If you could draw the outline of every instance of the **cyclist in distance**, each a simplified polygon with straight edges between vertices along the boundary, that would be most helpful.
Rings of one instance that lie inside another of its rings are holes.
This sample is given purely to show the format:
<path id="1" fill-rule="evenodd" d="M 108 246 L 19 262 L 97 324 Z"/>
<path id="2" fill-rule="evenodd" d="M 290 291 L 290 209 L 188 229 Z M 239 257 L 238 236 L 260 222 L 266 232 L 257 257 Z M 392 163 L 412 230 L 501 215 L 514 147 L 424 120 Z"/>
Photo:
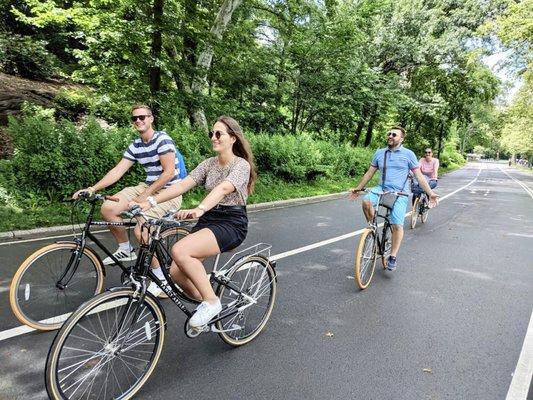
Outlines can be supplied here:
<path id="1" fill-rule="evenodd" d="M 191 233 L 176 243 L 172 249 L 173 261 L 170 272 L 174 281 L 192 297 L 202 301 L 189 321 L 190 327 L 199 327 L 206 324 L 221 311 L 221 304 L 212 287 L 202 263 L 204 259 L 239 246 L 247 236 L 248 222 L 246 210 L 246 199 L 253 190 L 256 178 L 255 166 L 251 149 L 237 121 L 229 117 L 221 116 L 213 126 L 213 130 L 209 134 L 213 150 L 217 155 L 203 161 L 183 180 L 173 185 L 154 196 L 156 204 L 179 196 L 198 185 L 203 185 L 208 193 L 195 209 L 180 210 L 176 214 L 177 218 L 199 218 Z M 147 200 L 139 204 L 143 210 L 148 210 L 154 205 Z M 138 204 L 130 202 L 130 208 Z"/>
<path id="2" fill-rule="evenodd" d="M 379 168 L 381 174 L 380 185 L 371 190 L 384 192 L 386 191 L 405 192 L 409 191 L 408 176 L 409 172 L 413 173 L 430 199 L 431 205 L 436 205 L 439 196 L 434 193 L 424 178 L 414 153 L 402 145 L 405 138 L 405 130 L 399 126 L 395 126 L 387 132 L 387 147 L 377 150 L 374 155 L 369 168 L 355 188 L 351 190 L 351 198 L 355 200 Z M 387 262 L 387 270 L 394 271 L 397 267 L 397 256 L 403 237 L 403 225 L 408 202 L 408 196 L 398 196 L 391 211 L 392 239 L 391 252 Z M 377 205 L 378 197 L 375 193 L 369 192 L 363 197 L 362 208 L 367 221 L 372 221 L 374 214 L 374 206 Z"/>
<path id="3" fill-rule="evenodd" d="M 423 157 L 419 161 L 420 170 L 428 183 L 431 189 L 433 189 L 437 187 L 438 178 L 439 160 L 433 156 L 432 148 L 426 148 Z M 423 191 L 423 190 L 418 183 L 414 182 L 412 190 L 413 192 L 413 201 L 414 203 L 415 196 L 419 196 Z"/>
<path id="4" fill-rule="evenodd" d="M 128 209 L 128 203 L 133 200 L 139 202 L 148 201 L 155 205 L 148 215 L 152 217 L 161 217 L 171 209 L 179 209 L 181 205 L 181 196 L 156 206 L 152 197 L 162 189 L 178 182 L 187 175 L 182 155 L 176 148 L 172 139 L 163 131 L 155 131 L 153 127 L 154 118 L 150 107 L 146 105 L 137 105 L 131 108 L 131 119 L 134 129 L 140 134 L 128 147 L 123 154 L 122 159 L 94 185 L 77 191 L 72 197 L 76 199 L 81 191 L 85 191 L 93 194 L 115 183 L 137 162 L 143 167 L 146 173 L 145 181 L 133 187 L 126 187 L 115 195 L 121 201 L 115 202 L 108 200 L 104 202 L 101 208 L 101 214 L 106 221 L 113 222 L 122 222 L 120 214 Z M 120 261 L 134 261 L 137 257 L 128 239 L 127 232 L 123 226 L 109 227 L 118 244 L 118 249 L 112 254 Z M 113 260 L 109 257 L 103 260 L 104 265 L 114 264 Z M 156 269 L 154 273 L 164 279 L 162 272 Z M 139 236 L 140 232 L 136 229 L 136 235 Z"/>

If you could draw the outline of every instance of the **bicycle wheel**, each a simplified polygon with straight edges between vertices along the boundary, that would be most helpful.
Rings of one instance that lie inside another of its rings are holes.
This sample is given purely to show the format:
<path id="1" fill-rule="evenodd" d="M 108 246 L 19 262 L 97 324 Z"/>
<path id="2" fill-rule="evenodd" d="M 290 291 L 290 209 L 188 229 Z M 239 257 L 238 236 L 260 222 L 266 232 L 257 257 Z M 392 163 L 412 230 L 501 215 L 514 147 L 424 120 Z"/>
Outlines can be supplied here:
<path id="1" fill-rule="evenodd" d="M 223 341 L 233 346 L 241 346 L 253 340 L 264 328 L 271 314 L 275 302 L 277 286 L 275 272 L 268 260 L 260 256 L 252 256 L 227 276 L 235 286 L 248 295 L 252 297 L 255 303 L 228 317 L 216 322 L 216 328 L 221 331 L 219 335 Z M 236 292 L 223 285 L 219 285 L 217 292 L 223 307 L 229 305 L 234 308 L 245 306 L 249 304 Z"/>
<path id="2" fill-rule="evenodd" d="M 414 229 L 416 225 L 419 213 L 419 209 L 420 197 L 416 197 L 413 204 L 411 214 L 411 219 L 410 223 L 411 229 Z"/>
<path id="3" fill-rule="evenodd" d="M 427 221 L 429 213 L 429 206 L 427 198 L 424 198 L 424 200 L 421 204 L 421 208 L 420 212 L 421 216 L 421 222 L 424 223 Z"/>
<path id="4" fill-rule="evenodd" d="M 51 399 L 129 399 L 141 388 L 153 371 L 161 354 L 165 336 L 165 318 L 160 305 L 151 295 L 146 295 L 142 303 L 134 296 L 135 290 L 128 288 L 103 293 L 85 303 L 65 323 L 56 336 L 49 351 L 46 362 L 45 377 L 47 393 Z"/>
<path id="5" fill-rule="evenodd" d="M 376 259 L 377 245 L 375 235 L 373 231 L 367 228 L 362 234 L 357 248 L 355 262 L 355 282 L 360 289 L 364 289 L 368 287 L 373 276 L 375 267 Z"/>
<path id="6" fill-rule="evenodd" d="M 164 228 L 160 234 L 161 238 L 161 242 L 163 246 L 168 252 L 168 254 L 164 253 L 163 257 L 170 257 L 170 252 L 175 243 L 183 238 L 189 234 L 188 230 L 182 227 L 170 227 L 168 228 Z M 170 258 L 165 258 L 164 260 L 160 260 L 160 264 L 166 266 L 168 270 L 172 262 Z"/>
<path id="7" fill-rule="evenodd" d="M 31 254 L 21 265 L 13 278 L 10 288 L 10 303 L 12 311 L 20 322 L 38 330 L 45 331 L 59 329 L 70 313 L 77 309 L 81 304 L 102 291 L 104 286 L 104 271 L 100 259 L 90 248 L 84 248 L 79 264 L 69 280 L 70 268 L 74 267 L 75 251 L 80 248 L 77 243 L 67 242 L 48 245 Z M 63 274 L 68 269 L 67 278 L 63 280 L 64 285 L 58 285 L 58 280 Z"/>
<path id="8" fill-rule="evenodd" d="M 382 264 L 383 268 L 386 268 L 387 264 L 387 260 L 390 254 L 392 245 L 392 229 L 390 224 L 386 223 L 383 227 L 382 236 L 381 250 L 382 248 L 381 256 L 382 254 Z"/>

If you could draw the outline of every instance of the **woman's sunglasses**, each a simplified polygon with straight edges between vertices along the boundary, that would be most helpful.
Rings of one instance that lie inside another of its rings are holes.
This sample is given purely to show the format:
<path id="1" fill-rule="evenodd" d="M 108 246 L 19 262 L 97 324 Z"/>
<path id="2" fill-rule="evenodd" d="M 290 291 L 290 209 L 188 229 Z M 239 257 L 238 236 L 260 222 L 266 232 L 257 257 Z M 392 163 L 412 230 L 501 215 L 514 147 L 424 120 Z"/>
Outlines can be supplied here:
<path id="1" fill-rule="evenodd" d="M 220 139 L 221 135 L 227 134 L 225 132 L 217 130 L 218 131 L 211 131 L 208 133 L 210 140 L 214 135 L 217 140 Z"/>

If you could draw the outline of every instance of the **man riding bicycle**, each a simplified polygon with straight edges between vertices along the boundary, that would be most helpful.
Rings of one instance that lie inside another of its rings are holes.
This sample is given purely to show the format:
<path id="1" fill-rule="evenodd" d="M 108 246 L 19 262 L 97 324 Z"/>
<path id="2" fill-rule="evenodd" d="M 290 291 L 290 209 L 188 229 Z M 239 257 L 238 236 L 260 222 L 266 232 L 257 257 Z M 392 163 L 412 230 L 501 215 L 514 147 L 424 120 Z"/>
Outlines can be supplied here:
<path id="1" fill-rule="evenodd" d="M 128 209 L 128 203 L 133 200 L 139 202 L 148 201 L 152 204 L 154 200 L 152 196 L 156 194 L 162 189 L 168 187 L 184 178 L 187 175 L 182 155 L 176 148 L 172 139 L 164 131 L 155 131 L 152 126 L 154 119 L 150 107 L 145 105 L 137 105 L 132 108 L 131 120 L 134 128 L 140 135 L 128 147 L 125 151 L 122 158 L 114 168 L 107 172 L 105 176 L 94 185 L 76 192 L 72 198 L 77 198 L 80 192 L 85 191 L 92 194 L 115 183 L 137 162 L 142 165 L 146 173 L 145 181 L 133 187 L 126 187 L 114 196 L 120 199 L 117 203 L 109 200 L 102 203 L 101 214 L 105 220 L 111 222 L 122 222 L 120 214 Z M 119 246 L 113 255 L 120 261 L 134 261 L 137 256 L 129 241 L 125 228 L 120 226 L 109 227 Z M 181 196 L 159 204 L 150 211 L 150 216 L 161 217 L 171 209 L 179 209 L 181 205 Z M 109 257 L 103 260 L 104 265 L 114 264 L 113 260 Z"/>
<path id="2" fill-rule="evenodd" d="M 372 190 L 386 192 L 405 192 L 409 191 L 408 178 L 409 171 L 413 173 L 420 183 L 423 189 L 428 195 L 433 205 L 437 203 L 438 195 L 434 193 L 424 178 L 415 155 L 412 151 L 402 146 L 405 136 L 405 130 L 398 125 L 389 130 L 387 137 L 387 148 L 378 149 L 374 155 L 369 168 L 357 186 L 351 190 L 351 198 L 355 200 L 379 168 L 381 175 L 380 185 Z M 403 237 L 403 225 L 409 197 L 403 196 L 398 196 L 393 206 L 390 219 L 392 228 L 392 239 L 391 252 L 387 262 L 387 270 L 394 271 L 397 267 L 397 256 Z M 368 222 L 372 221 L 374 214 L 374 208 L 377 204 L 378 196 L 374 193 L 370 192 L 363 197 L 362 208 Z"/>

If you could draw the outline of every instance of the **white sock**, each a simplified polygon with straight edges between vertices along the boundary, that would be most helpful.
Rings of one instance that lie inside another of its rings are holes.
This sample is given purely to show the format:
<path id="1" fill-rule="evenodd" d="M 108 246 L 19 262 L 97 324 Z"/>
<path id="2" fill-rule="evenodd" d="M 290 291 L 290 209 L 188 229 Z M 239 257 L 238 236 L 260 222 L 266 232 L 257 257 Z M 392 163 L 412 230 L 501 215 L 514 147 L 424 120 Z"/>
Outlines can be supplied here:
<path id="1" fill-rule="evenodd" d="M 157 267 L 159 268 L 153 268 L 152 271 L 156 276 L 159 279 L 164 283 L 166 282 L 166 279 L 164 275 L 163 274 L 161 267 Z"/>
<path id="2" fill-rule="evenodd" d="M 119 244 L 119 249 L 124 251 L 126 252 L 130 252 L 134 249 L 131 246 L 129 241 L 126 242 L 120 243 Z"/>

